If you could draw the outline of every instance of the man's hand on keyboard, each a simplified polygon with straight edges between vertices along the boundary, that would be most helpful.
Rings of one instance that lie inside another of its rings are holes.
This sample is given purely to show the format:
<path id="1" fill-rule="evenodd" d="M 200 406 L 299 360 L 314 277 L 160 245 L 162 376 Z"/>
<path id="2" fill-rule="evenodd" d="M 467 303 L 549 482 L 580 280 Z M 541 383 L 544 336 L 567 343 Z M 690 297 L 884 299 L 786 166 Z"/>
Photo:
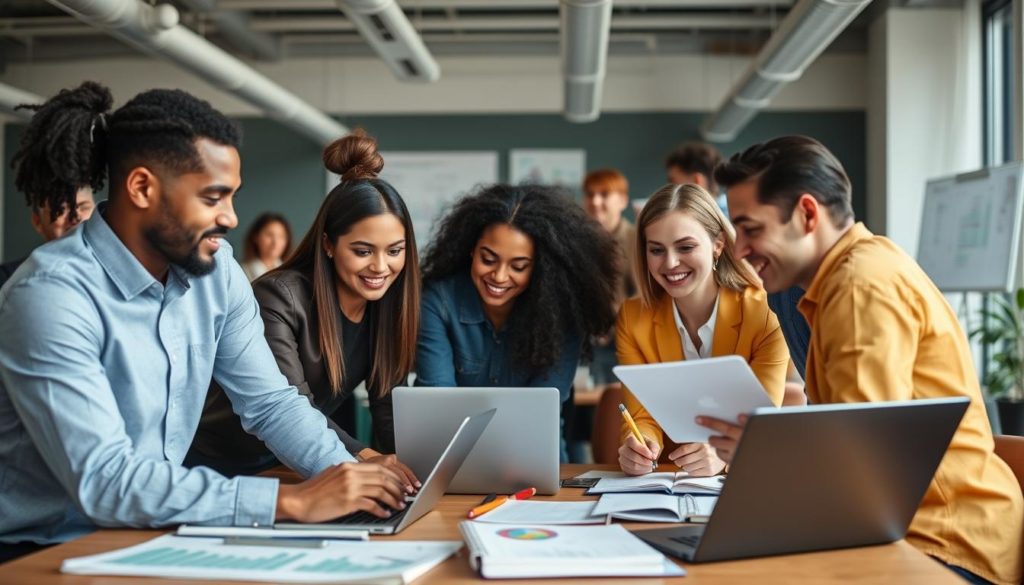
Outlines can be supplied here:
<path id="1" fill-rule="evenodd" d="M 344 463 L 327 469 L 315 477 L 298 484 L 279 486 L 275 521 L 292 520 L 303 522 L 323 522 L 361 510 L 382 518 L 392 515 L 388 510 L 403 510 L 406 506 L 404 500 L 405 482 L 395 471 L 375 463 Z"/>

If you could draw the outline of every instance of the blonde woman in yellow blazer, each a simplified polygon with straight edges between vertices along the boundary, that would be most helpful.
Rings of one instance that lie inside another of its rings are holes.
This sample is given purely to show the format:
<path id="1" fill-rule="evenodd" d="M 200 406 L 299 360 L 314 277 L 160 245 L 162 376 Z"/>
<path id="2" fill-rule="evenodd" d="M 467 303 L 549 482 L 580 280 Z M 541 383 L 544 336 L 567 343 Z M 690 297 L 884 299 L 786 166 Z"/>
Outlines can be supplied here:
<path id="1" fill-rule="evenodd" d="M 766 294 L 751 267 L 734 256 L 735 233 L 708 192 L 696 185 L 667 185 L 654 194 L 646 204 L 637 221 L 636 280 L 640 296 L 626 301 L 621 307 L 616 328 L 616 342 L 619 363 L 627 365 L 666 362 L 738 354 L 748 362 L 773 403 L 782 405 L 790 357 L 777 317 L 768 307 Z M 652 471 L 658 461 L 671 462 L 693 475 L 716 475 L 726 466 L 707 443 L 672 444 L 651 416 L 627 388 L 625 403 L 646 441 L 642 446 L 624 423 L 619 454 L 619 465 L 626 474 L 637 475 Z"/>

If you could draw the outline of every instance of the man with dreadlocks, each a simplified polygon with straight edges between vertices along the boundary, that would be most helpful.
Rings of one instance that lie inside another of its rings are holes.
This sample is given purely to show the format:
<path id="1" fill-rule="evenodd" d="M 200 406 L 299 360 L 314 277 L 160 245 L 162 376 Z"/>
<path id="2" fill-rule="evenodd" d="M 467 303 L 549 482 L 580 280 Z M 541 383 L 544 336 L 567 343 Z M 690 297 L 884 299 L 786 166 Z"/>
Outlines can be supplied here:
<path id="1" fill-rule="evenodd" d="M 99 526 L 145 527 L 185 523 L 261 526 L 280 520 L 325 521 L 360 509 L 386 517 L 388 508 L 404 509 L 401 478 L 381 465 L 354 462 L 321 414 L 282 377 L 264 337 L 260 312 L 249 284 L 222 236 L 237 225 L 232 199 L 240 184 L 239 133 L 234 124 L 208 104 L 182 91 L 152 90 L 140 94 L 109 115 L 110 91 L 92 82 L 73 90 L 66 90 L 38 108 L 25 154 L 41 149 L 56 164 L 77 165 L 84 184 L 98 185 L 106 168 L 110 196 L 83 225 L 62 238 L 34 251 L 0 292 L 0 545 L 0 560 L 79 536 Z M 213 376 L 228 395 L 245 428 L 265 442 L 276 456 L 308 480 L 291 486 L 266 477 L 225 477 L 206 467 L 185 468 L 181 464 L 197 427 L 207 389 Z M 57 210 L 73 201 L 75 181 L 61 171 L 51 182 L 27 188 Z M 31 165 L 28 154 L 18 160 Z"/>
<path id="2" fill-rule="evenodd" d="M 46 109 L 35 105 L 24 105 L 17 108 L 37 111 L 22 138 L 19 150 L 14 154 L 12 166 L 15 170 L 15 186 L 24 194 L 31 213 L 32 226 L 46 242 L 59 238 L 79 223 L 88 219 L 94 208 L 93 191 L 102 189 L 105 173 L 94 156 L 96 135 L 93 124 L 105 122 L 99 114 L 110 108 L 109 94 L 104 94 L 91 84 L 85 84 L 80 93 L 64 92 L 53 102 L 93 112 L 94 116 L 71 117 L 68 125 L 61 124 L 55 119 L 63 110 L 52 106 Z M 20 258 L 0 265 L 0 288 L 9 279 L 26 258 Z"/>

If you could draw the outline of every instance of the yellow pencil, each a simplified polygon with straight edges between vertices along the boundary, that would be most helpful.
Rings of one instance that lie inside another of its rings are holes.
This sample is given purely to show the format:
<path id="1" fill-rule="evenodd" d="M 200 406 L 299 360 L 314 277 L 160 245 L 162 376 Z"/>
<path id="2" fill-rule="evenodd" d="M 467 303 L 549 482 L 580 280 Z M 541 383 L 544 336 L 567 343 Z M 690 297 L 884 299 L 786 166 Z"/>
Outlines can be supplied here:
<path id="1" fill-rule="evenodd" d="M 620 403 L 619 408 L 621 414 L 630 427 L 634 436 L 641 445 L 647 445 L 635 422 L 630 414 L 624 405 Z M 656 459 L 651 461 L 652 470 L 656 469 L 658 465 Z"/>

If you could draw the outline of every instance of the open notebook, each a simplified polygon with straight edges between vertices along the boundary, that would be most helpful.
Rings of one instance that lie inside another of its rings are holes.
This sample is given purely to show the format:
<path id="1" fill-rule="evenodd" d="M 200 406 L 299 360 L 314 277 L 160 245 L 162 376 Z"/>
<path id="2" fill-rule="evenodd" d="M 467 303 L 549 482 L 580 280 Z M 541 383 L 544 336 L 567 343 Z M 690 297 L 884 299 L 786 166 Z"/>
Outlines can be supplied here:
<path id="1" fill-rule="evenodd" d="M 667 472 L 661 472 L 632 477 L 605 477 L 600 479 L 596 485 L 588 490 L 588 495 L 612 493 L 653 492 L 659 491 L 671 494 L 682 494 L 719 495 L 723 486 L 724 476 L 704 477 L 693 477 L 684 472 L 671 473 Z"/>
<path id="2" fill-rule="evenodd" d="M 604 494 L 592 511 L 592 515 L 606 515 L 612 518 L 629 521 L 652 522 L 707 522 L 713 510 L 718 498 L 711 496 L 644 494 Z"/>

